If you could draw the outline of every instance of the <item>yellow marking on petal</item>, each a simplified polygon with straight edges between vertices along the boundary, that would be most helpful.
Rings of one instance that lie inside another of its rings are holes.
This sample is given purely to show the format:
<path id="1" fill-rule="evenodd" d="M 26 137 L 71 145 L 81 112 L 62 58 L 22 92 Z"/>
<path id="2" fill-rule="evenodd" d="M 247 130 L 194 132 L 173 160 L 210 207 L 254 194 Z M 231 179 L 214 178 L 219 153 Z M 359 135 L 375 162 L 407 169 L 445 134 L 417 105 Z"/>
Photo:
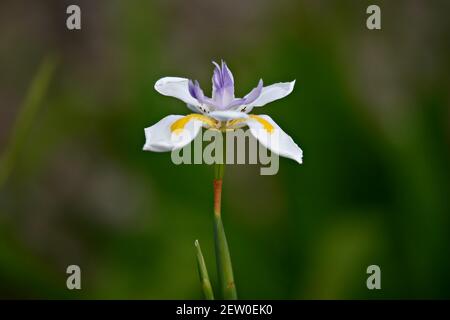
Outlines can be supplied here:
<path id="1" fill-rule="evenodd" d="M 204 115 L 198 114 L 190 114 L 186 116 L 177 120 L 170 126 L 171 131 L 173 132 L 184 129 L 188 122 L 194 119 L 197 120 L 201 121 L 206 124 L 212 127 L 216 126 L 216 121 L 213 119 Z"/>
<path id="2" fill-rule="evenodd" d="M 249 115 L 250 118 L 255 120 L 259 122 L 267 132 L 271 134 L 274 130 L 275 129 L 273 125 L 270 122 L 263 118 L 259 116 L 255 115 Z"/>

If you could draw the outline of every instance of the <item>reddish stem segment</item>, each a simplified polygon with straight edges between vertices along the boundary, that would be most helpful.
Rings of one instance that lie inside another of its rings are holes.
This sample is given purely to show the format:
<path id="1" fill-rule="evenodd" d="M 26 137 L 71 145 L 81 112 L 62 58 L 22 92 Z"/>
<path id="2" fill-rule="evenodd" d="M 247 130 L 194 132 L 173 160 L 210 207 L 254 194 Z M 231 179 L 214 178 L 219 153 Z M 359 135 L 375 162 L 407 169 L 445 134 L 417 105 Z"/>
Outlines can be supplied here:
<path id="1" fill-rule="evenodd" d="M 222 183 L 222 179 L 214 179 L 214 214 L 218 217 L 220 217 L 221 213 L 221 203 Z"/>

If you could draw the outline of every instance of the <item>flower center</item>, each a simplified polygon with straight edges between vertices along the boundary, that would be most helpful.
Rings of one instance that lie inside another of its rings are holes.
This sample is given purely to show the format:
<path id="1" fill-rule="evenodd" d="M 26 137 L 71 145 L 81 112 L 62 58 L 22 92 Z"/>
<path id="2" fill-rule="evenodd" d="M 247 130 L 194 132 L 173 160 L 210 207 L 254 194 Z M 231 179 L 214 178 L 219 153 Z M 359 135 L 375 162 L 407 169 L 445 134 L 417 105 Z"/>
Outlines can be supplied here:
<path id="1" fill-rule="evenodd" d="M 211 128 L 223 131 L 236 129 L 238 125 L 248 120 L 249 119 L 241 118 L 225 121 L 219 121 L 213 118 L 200 114 L 189 114 L 175 121 L 170 127 L 171 132 L 176 132 L 184 129 L 188 122 L 195 119 L 202 122 Z M 260 116 L 256 115 L 249 115 L 249 118 L 256 121 L 261 124 L 266 131 L 270 134 L 275 130 L 274 126 L 268 121 Z"/>

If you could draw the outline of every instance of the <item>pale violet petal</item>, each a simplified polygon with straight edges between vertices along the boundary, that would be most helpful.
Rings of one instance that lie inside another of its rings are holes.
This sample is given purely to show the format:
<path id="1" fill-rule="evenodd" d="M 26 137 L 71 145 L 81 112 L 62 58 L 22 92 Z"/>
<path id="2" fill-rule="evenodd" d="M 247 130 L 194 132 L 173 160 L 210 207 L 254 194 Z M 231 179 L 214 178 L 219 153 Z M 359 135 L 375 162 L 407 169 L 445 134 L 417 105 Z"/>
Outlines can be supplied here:
<path id="1" fill-rule="evenodd" d="M 257 99 L 260 95 L 263 87 L 263 83 L 262 79 L 260 79 L 257 86 L 253 89 L 243 98 L 234 99 L 234 100 L 227 105 L 225 109 L 227 110 L 240 111 L 244 111 L 248 113 L 252 108 L 247 106 Z"/>
<path id="2" fill-rule="evenodd" d="M 215 108 L 220 110 L 224 110 L 235 98 L 234 93 L 234 79 L 232 73 L 226 64 L 223 60 L 220 66 L 215 62 L 212 63 L 216 66 L 215 67 L 212 80 L 213 85 L 212 96 L 212 102 Z"/>
<path id="3" fill-rule="evenodd" d="M 251 108 L 263 106 L 273 101 L 283 98 L 291 93 L 293 89 L 295 84 L 295 80 L 291 82 L 277 83 L 262 88 L 261 93 L 257 99 L 247 105 Z"/>
<path id="4" fill-rule="evenodd" d="M 244 102 L 245 105 L 249 105 L 256 101 L 261 95 L 262 94 L 263 86 L 263 81 L 264 80 L 260 79 L 257 86 L 248 93 L 244 98 L 245 101 Z"/>
<path id="5" fill-rule="evenodd" d="M 303 153 L 299 146 L 294 142 L 292 138 L 288 135 L 267 115 L 251 115 L 246 121 L 252 135 L 265 147 L 278 155 L 292 159 L 301 164 L 302 162 Z"/>
<path id="6" fill-rule="evenodd" d="M 208 113 L 208 117 L 209 116 L 219 121 L 226 121 L 238 119 L 243 119 L 248 118 L 247 114 L 243 112 L 233 111 L 215 111 Z"/>
<path id="7" fill-rule="evenodd" d="M 145 128 L 145 134 L 146 142 L 142 150 L 158 152 L 164 152 L 171 151 L 182 148 L 191 142 L 197 135 L 200 131 L 203 125 L 203 122 L 193 118 L 186 123 L 183 129 L 174 132 L 170 129 L 173 123 L 187 116 L 175 115 L 170 115 L 165 117 L 151 127 Z"/>
<path id="8" fill-rule="evenodd" d="M 198 107 L 201 104 L 193 97 L 192 97 L 189 91 L 189 80 L 185 78 L 175 77 L 165 77 L 158 80 L 155 84 L 155 90 L 159 92 L 160 94 L 177 98 L 192 106 Z"/>
<path id="9" fill-rule="evenodd" d="M 206 113 L 210 111 L 214 107 L 211 99 L 205 96 L 202 89 L 201 88 L 199 83 L 197 80 L 193 81 L 192 80 L 188 80 L 188 89 L 191 96 L 199 102 L 199 106 L 195 108 L 197 108 L 201 113 Z"/>

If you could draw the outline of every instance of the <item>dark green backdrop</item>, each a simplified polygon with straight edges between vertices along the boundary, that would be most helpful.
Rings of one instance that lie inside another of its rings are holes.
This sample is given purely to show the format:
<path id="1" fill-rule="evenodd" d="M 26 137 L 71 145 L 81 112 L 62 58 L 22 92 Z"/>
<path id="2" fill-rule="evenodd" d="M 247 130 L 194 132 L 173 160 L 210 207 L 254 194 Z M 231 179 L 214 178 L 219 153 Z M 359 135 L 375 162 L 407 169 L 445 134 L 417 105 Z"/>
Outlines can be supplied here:
<path id="1" fill-rule="evenodd" d="M 270 114 L 304 150 L 304 165 L 282 158 L 277 176 L 260 176 L 258 166 L 227 166 L 224 184 L 223 217 L 234 265 L 237 288 L 241 298 L 291 299 L 334 298 L 450 298 L 449 144 L 449 1 L 375 1 L 382 9 L 382 30 L 370 31 L 366 28 L 366 7 L 374 1 L 255 1 L 135 1 L 6 1 L 0 3 L 0 298 L 105 298 L 182 299 L 201 298 L 193 241 L 199 238 L 215 285 L 215 275 L 212 230 L 212 168 L 205 165 L 172 165 L 169 154 L 143 153 L 144 129 L 167 114 L 185 114 L 189 110 L 179 101 L 159 95 L 152 86 L 162 76 L 182 76 L 200 80 L 204 88 L 210 88 L 211 60 L 225 59 L 235 75 L 238 96 L 247 93 L 261 77 L 268 83 L 297 79 L 295 90 L 290 96 L 256 111 Z M 68 31 L 65 26 L 67 4 L 78 3 L 82 11 L 82 31 Z M 66 290 L 66 266 L 77 263 L 82 269 L 82 291 Z M 370 292 L 366 287 L 366 268 L 373 263 L 382 267 L 382 290 Z"/>

